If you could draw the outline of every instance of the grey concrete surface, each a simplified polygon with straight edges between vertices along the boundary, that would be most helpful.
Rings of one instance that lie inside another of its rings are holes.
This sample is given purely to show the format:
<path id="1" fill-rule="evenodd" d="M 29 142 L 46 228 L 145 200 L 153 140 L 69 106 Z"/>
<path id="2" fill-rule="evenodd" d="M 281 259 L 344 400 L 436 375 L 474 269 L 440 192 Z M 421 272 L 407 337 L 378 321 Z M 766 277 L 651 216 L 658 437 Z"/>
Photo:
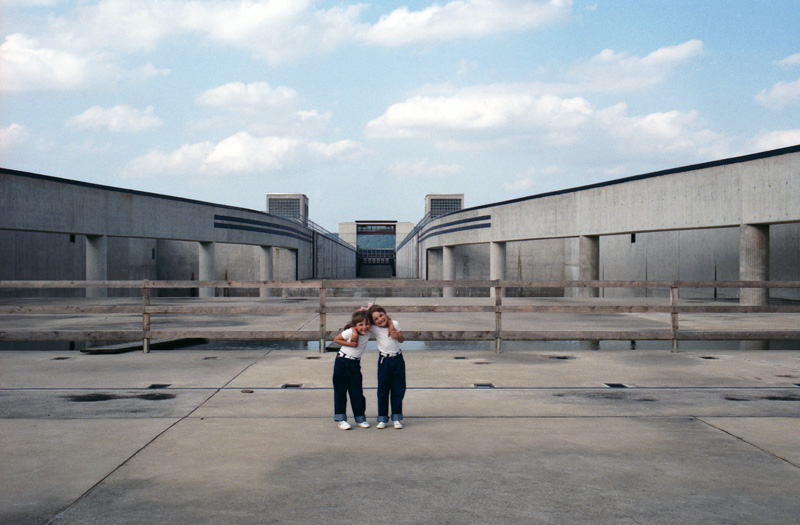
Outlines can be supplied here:
<path id="1" fill-rule="evenodd" d="M 370 429 L 338 430 L 332 419 L 332 353 L 282 350 L 224 350 L 199 348 L 93 356 L 76 352 L 0 351 L 0 523 L 106 524 L 133 523 L 796 523 L 800 508 L 800 351 L 683 350 L 677 353 L 647 350 L 625 351 L 535 350 L 500 353 L 462 350 L 405 350 L 409 388 L 404 405 L 405 429 L 375 429 L 376 354 L 370 351 L 362 363 Z M 476 388 L 475 383 L 491 383 L 495 388 Z M 628 388 L 609 388 L 607 383 L 622 383 Z"/>

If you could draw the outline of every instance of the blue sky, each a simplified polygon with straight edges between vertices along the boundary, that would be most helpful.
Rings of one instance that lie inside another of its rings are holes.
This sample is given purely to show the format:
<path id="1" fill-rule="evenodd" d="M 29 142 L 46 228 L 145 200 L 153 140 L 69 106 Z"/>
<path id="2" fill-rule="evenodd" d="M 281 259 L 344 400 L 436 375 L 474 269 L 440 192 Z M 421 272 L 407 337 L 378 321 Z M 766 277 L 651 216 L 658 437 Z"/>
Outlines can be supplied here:
<path id="1" fill-rule="evenodd" d="M 254 209 L 265 210 L 265 193 L 298 192 L 309 196 L 311 219 L 335 233 L 339 222 L 385 219 L 414 222 L 422 218 L 427 193 L 463 193 L 468 207 L 701 162 L 800 144 L 800 12 L 796 0 L 543 1 L 479 0 L 352 3 L 303 0 L 4 0 L 0 12 L 0 165 L 7 168 Z"/>

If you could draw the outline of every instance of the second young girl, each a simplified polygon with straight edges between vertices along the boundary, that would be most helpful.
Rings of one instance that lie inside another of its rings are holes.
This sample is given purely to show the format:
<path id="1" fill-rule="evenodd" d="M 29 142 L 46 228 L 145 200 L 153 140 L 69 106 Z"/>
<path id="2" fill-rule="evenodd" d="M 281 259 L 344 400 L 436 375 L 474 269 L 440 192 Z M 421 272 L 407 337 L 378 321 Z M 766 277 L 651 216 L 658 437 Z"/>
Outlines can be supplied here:
<path id="1" fill-rule="evenodd" d="M 395 429 L 402 429 L 402 405 L 406 387 L 405 363 L 399 345 L 404 339 L 398 323 L 390 319 L 384 308 L 373 304 L 369 309 L 369 318 L 372 323 L 371 333 L 375 335 L 379 352 L 378 369 L 378 385 L 377 389 L 378 403 L 377 429 L 384 429 L 389 419 L 389 406 L 391 403 L 391 418 Z"/>
<path id="2" fill-rule="evenodd" d="M 348 392 L 355 423 L 362 428 L 370 428 L 365 415 L 366 402 L 363 394 L 362 377 L 360 360 L 370 336 L 370 318 L 366 309 L 362 309 L 353 313 L 350 323 L 345 326 L 345 330 L 334 338 L 334 342 L 342 346 L 338 353 L 334 363 L 333 378 L 334 402 L 334 420 L 338 422 L 338 427 L 343 430 L 348 430 L 352 427 L 347 421 L 346 409 Z"/>

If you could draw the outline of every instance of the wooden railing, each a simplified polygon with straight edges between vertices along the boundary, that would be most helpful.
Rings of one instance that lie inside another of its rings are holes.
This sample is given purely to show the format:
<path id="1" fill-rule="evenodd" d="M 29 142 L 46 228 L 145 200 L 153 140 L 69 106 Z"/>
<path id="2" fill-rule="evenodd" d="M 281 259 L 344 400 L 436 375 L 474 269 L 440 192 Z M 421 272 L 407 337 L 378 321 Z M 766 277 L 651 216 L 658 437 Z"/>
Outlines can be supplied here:
<path id="1" fill-rule="evenodd" d="M 51 340 L 70 341 L 142 341 L 146 353 L 153 339 L 212 338 L 216 340 L 255 340 L 320 341 L 320 351 L 339 332 L 328 330 L 327 314 L 351 314 L 354 305 L 328 305 L 328 291 L 338 289 L 392 289 L 394 294 L 404 289 L 439 290 L 446 288 L 482 288 L 492 290 L 492 299 L 485 298 L 488 304 L 455 304 L 458 300 L 437 299 L 436 305 L 428 298 L 417 298 L 419 304 L 391 305 L 391 313 L 494 313 L 494 330 L 403 330 L 406 340 L 495 340 L 495 350 L 499 352 L 502 340 L 671 340 L 675 351 L 678 340 L 800 340 L 800 317 L 786 329 L 750 330 L 735 326 L 722 330 L 686 330 L 680 328 L 679 315 L 714 313 L 743 314 L 767 314 L 800 313 L 800 304 L 747 305 L 710 301 L 695 305 L 679 299 L 679 289 L 684 288 L 800 288 L 799 281 L 432 281 L 410 280 L 317 280 L 312 281 L 0 281 L 0 291 L 12 289 L 42 290 L 103 288 L 104 289 L 141 289 L 141 303 L 115 304 L 120 298 L 106 300 L 74 298 L 74 304 L 65 304 L 70 298 L 60 298 L 49 304 L 25 304 L 29 300 L 9 298 L 0 300 L 0 315 L 115 315 L 134 314 L 141 317 L 141 328 L 118 330 L 88 330 L 6 329 L 0 319 L 0 340 L 13 341 Z M 603 330 L 588 330 L 578 327 L 568 330 L 503 330 L 503 313 L 614 314 L 669 313 L 670 323 L 667 329 Z M 212 315 L 258 314 L 267 315 L 305 313 L 319 315 L 319 328 L 312 330 L 210 330 L 203 328 L 152 329 L 152 317 L 176 314 Z M 585 298 L 577 301 L 561 302 L 534 301 L 527 304 L 503 304 L 504 288 L 535 289 L 598 288 L 657 288 L 669 290 L 669 300 L 656 304 L 608 304 L 612 299 Z M 156 304 L 160 302 L 176 302 L 176 298 L 152 298 L 152 290 L 214 288 L 219 289 L 268 289 L 301 290 L 319 300 L 304 304 L 289 304 L 279 301 L 264 301 L 257 298 L 241 298 L 245 304 L 230 304 L 210 298 L 186 300 L 185 304 Z"/>

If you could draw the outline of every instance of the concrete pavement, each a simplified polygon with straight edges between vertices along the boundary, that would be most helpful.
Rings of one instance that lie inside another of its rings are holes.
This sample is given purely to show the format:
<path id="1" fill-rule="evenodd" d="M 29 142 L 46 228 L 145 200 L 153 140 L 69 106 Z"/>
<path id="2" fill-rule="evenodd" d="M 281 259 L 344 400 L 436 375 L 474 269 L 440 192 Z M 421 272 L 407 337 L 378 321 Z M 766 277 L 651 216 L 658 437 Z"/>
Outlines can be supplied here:
<path id="1" fill-rule="evenodd" d="M 370 429 L 338 430 L 332 420 L 332 353 L 280 350 L 219 351 L 198 349 L 110 355 L 33 351 L 0 353 L 0 523 L 454 523 L 796 523 L 800 505 L 800 351 L 542 351 L 491 352 L 448 350 L 405 351 L 409 387 L 404 408 L 406 429 L 375 429 L 375 352 L 368 354 L 363 364 Z"/>

